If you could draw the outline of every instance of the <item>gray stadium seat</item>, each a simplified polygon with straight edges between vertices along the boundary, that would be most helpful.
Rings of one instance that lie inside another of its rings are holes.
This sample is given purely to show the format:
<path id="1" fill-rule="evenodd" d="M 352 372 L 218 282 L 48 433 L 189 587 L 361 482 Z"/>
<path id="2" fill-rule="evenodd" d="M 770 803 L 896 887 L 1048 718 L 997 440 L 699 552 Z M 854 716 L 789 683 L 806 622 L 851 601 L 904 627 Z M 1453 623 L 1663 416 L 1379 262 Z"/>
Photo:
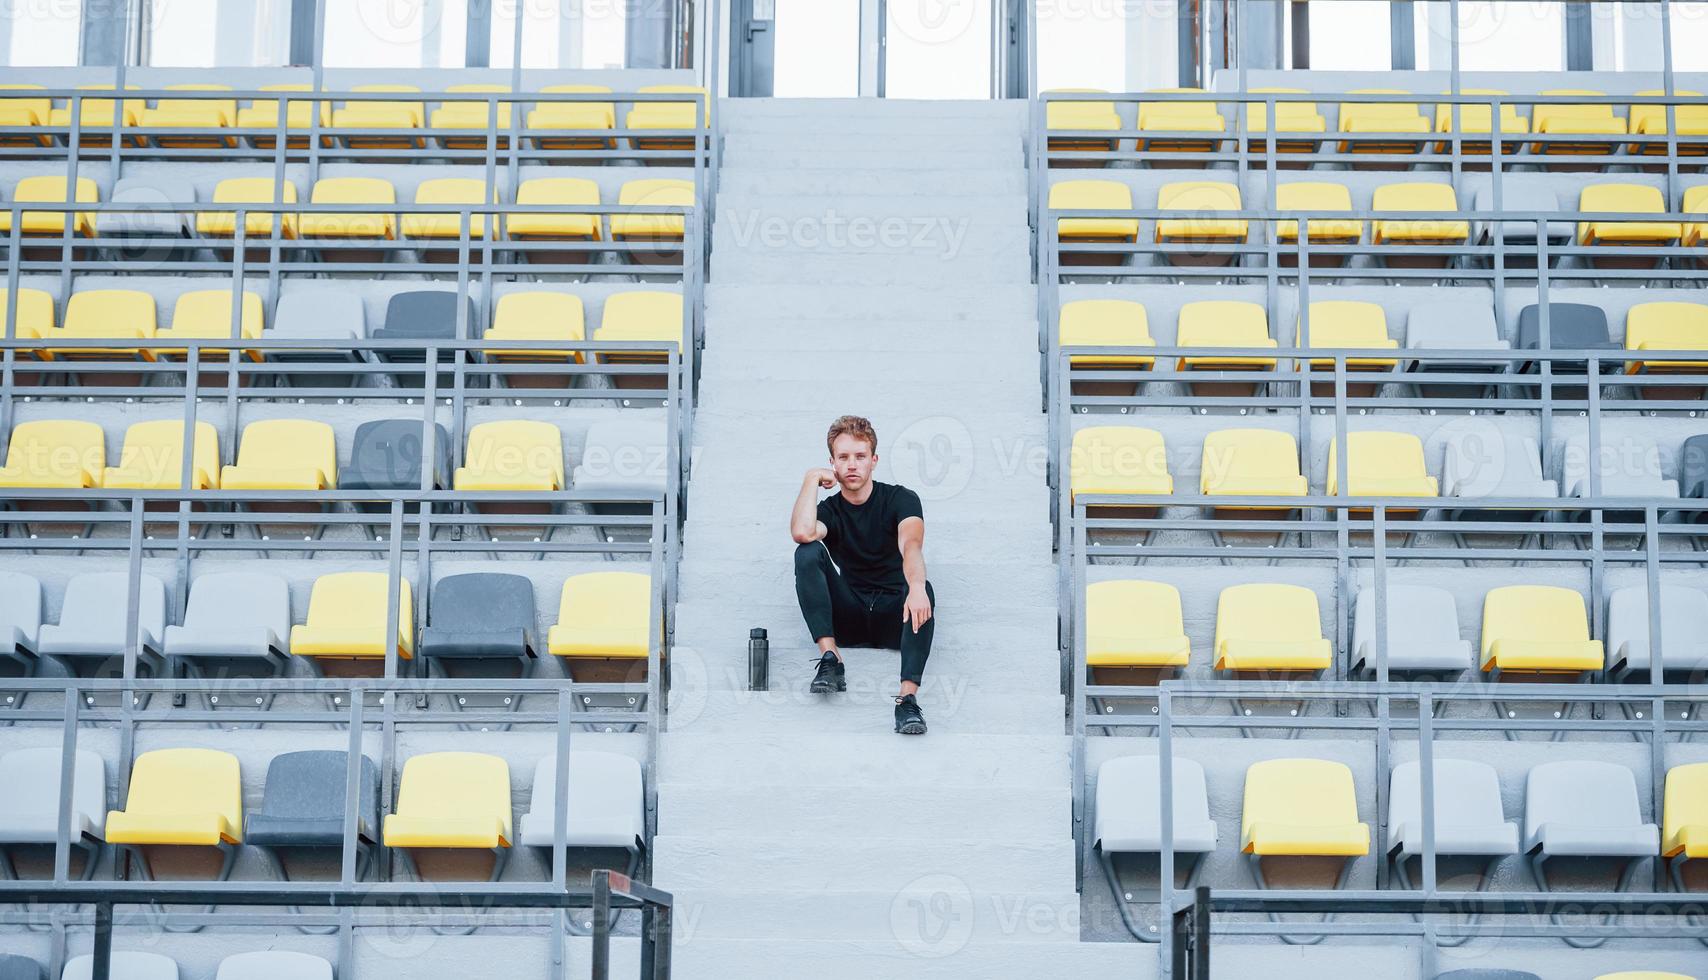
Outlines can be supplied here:
<path id="1" fill-rule="evenodd" d="M 1481 885 L 1487 884 L 1500 860 L 1519 852 L 1518 825 L 1505 819 L 1497 771 L 1488 764 L 1471 760 L 1437 759 L 1433 762 L 1434 841 L 1438 857 L 1474 857 L 1488 859 Z M 1389 810 L 1388 853 L 1402 887 L 1413 887 L 1407 862 L 1424 854 L 1421 765 L 1414 760 L 1397 765 L 1392 772 Z"/>
<path id="2" fill-rule="evenodd" d="M 190 223 L 187 212 L 103 212 L 95 214 L 96 232 L 102 236 L 118 235 L 181 238 L 189 237 Z M 157 177 L 125 177 L 117 181 L 110 199 L 115 204 L 129 203 L 142 204 L 195 204 L 196 198 L 193 184 L 187 180 L 161 176 Z"/>
<path id="3" fill-rule="evenodd" d="M 573 468 L 570 482 L 573 490 L 604 493 L 612 495 L 666 493 L 668 484 L 669 454 L 667 444 L 667 426 L 663 420 L 617 419 L 594 422 L 588 428 L 579 464 Z M 650 514 L 650 507 L 643 503 L 590 503 L 585 506 L 595 515 L 625 516 Z M 628 527 L 602 527 L 599 534 L 607 540 L 646 540 L 650 535 L 649 529 Z"/>
<path id="4" fill-rule="evenodd" d="M 1547 187 L 1521 182 L 1507 181 L 1502 188 L 1502 212 L 1557 212 L 1561 210 L 1558 196 Z M 1503 223 L 1503 241 L 1528 246 L 1537 241 L 1534 222 L 1509 221 Z M 1575 225 L 1570 220 L 1547 221 L 1546 232 L 1550 244 L 1568 244 L 1575 233 Z M 1494 213 L 1493 185 L 1483 185 L 1474 194 L 1472 210 L 1480 214 Z M 1486 220 L 1473 223 L 1473 241 L 1482 244 L 1493 243 L 1494 223 Z"/>
<path id="5" fill-rule="evenodd" d="M 0 572 L 0 677 L 25 677 L 33 675 L 38 664 L 37 655 L 38 634 L 41 623 L 41 586 L 31 575 L 15 572 Z M 17 707 L 24 697 L 20 692 L 0 691 L 0 707 Z"/>
<path id="6" fill-rule="evenodd" d="M 110 973 L 112 980 L 179 980 L 179 965 L 171 958 L 157 953 L 115 950 L 112 954 Z M 80 955 L 68 961 L 61 975 L 61 980 L 91 980 L 93 963 L 91 955 Z"/>
<path id="7" fill-rule="evenodd" d="M 225 958 L 221 961 L 215 980 L 334 980 L 334 971 L 331 963 L 319 957 L 304 953 L 278 950 L 270 950 L 236 954 Z"/>
<path id="8" fill-rule="evenodd" d="M 0 956 L 0 980 L 43 980 L 44 974 L 42 967 L 37 961 L 23 956 L 6 954 Z"/>
<path id="9" fill-rule="evenodd" d="M 437 340 L 449 340 L 457 337 L 458 293 L 442 290 L 419 290 L 396 293 L 389 299 L 384 325 L 372 333 L 373 339 L 424 343 Z M 425 352 L 380 350 L 375 352 L 377 359 L 390 363 L 423 363 Z M 466 337 L 479 337 L 483 326 L 478 319 L 472 297 L 465 297 L 462 302 L 467 312 Z M 391 375 L 394 384 L 407 388 L 424 387 L 424 375 L 415 373 Z M 441 373 L 437 382 L 441 389 L 451 387 L 451 377 Z M 450 361 L 455 356 L 447 353 L 440 356 L 441 362 Z"/>
<path id="10" fill-rule="evenodd" d="M 1450 971 L 1436 975 L 1435 980 L 1543 980 L 1536 974 L 1525 971 L 1501 969 L 1467 969 Z"/>
<path id="11" fill-rule="evenodd" d="M 610 752 L 577 750 L 570 753 L 566 839 L 567 846 L 578 848 L 613 848 L 626 850 L 631 857 L 630 875 L 638 863 L 645 838 L 643 769 L 635 758 Z M 535 767 L 529 810 L 521 818 L 518 840 L 523 847 L 553 847 L 555 815 L 556 754 L 543 757 Z"/>
<path id="12" fill-rule="evenodd" d="M 15 878 L 4 850 L 13 845 L 52 845 L 57 839 L 59 816 L 60 778 L 63 754 L 59 746 L 18 749 L 0 756 L 0 786 L 6 787 L 5 797 L 0 800 L 0 869 Z M 77 750 L 70 799 L 70 844 L 85 851 L 84 880 L 92 877 L 99 855 L 107 810 L 104 761 L 96 751 Z"/>
<path id="13" fill-rule="evenodd" d="M 345 490 L 416 490 L 420 488 L 423 456 L 422 423 L 420 419 L 385 419 L 365 422 L 358 426 L 352 441 L 349 462 L 339 468 L 339 488 Z M 435 438 L 433 488 L 444 488 L 450 485 L 451 440 L 445 426 L 435 423 Z"/>
<path id="14" fill-rule="evenodd" d="M 1412 309 L 1407 320 L 1406 346 L 1410 349 L 1466 349 L 1509 350 L 1510 344 L 1499 336 L 1492 308 L 1483 303 L 1445 302 L 1422 305 Z M 1505 373 L 1511 362 L 1463 360 L 1455 361 L 1408 362 L 1406 370 L 1420 374 L 1447 372 L 1456 373 Z M 1426 397 L 1474 398 L 1486 396 L 1491 385 L 1417 382 L 1416 386 L 1420 394 Z"/>
<path id="15" fill-rule="evenodd" d="M 268 352 L 268 360 L 276 362 L 324 362 L 341 359 L 356 362 L 364 360 L 362 355 L 349 347 L 348 342 L 365 339 L 368 333 L 363 302 L 359 293 L 322 290 L 302 290 L 284 293 L 279 299 L 274 314 L 270 337 L 288 339 L 343 341 L 323 349 Z M 362 381 L 359 376 L 317 372 L 300 374 L 281 372 L 278 376 L 285 384 L 309 388 L 354 387 Z"/>
<path id="16" fill-rule="evenodd" d="M 1541 519 L 1545 512 L 1536 510 L 1484 507 L 1481 498 L 1535 499 L 1559 497 L 1558 482 L 1543 477 L 1539 445 L 1531 436 L 1517 437 L 1492 423 L 1456 422 L 1445 438 L 1441 487 L 1446 508 L 1445 517 L 1454 521 L 1514 522 Z M 1461 547 L 1467 546 L 1465 533 L 1454 533 Z M 1537 535 L 1527 536 L 1524 547 L 1533 547 Z"/>
<path id="17" fill-rule="evenodd" d="M 91 671 L 113 661 L 111 673 L 118 674 L 116 658 L 122 657 L 125 645 L 124 631 L 130 586 L 127 572 L 105 572 L 74 575 L 67 584 L 59 623 L 41 626 L 38 653 L 60 661 L 75 673 Z M 159 656 L 166 618 L 166 591 L 161 579 L 144 573 L 140 578 L 138 614 L 139 670 L 161 667 Z"/>
<path id="18" fill-rule="evenodd" d="M 471 573 L 445 577 L 434 585 L 429 606 L 429 625 L 424 628 L 417 652 L 431 671 L 435 666 L 446 677 L 529 677 L 536 662 L 534 635 L 536 620 L 533 583 L 525 577 L 507 574 Z M 483 707 L 518 708 L 521 699 L 518 695 L 460 691 L 451 701 L 456 707 Z"/>
<path id="19" fill-rule="evenodd" d="M 1567 440 L 1561 460 L 1561 481 L 1567 496 L 1581 498 L 1591 496 L 1590 476 L 1593 470 L 1599 473 L 1600 495 L 1605 498 L 1679 498 L 1679 481 L 1665 478 L 1659 446 L 1630 439 L 1611 439 L 1604 433 L 1599 448 L 1599 460 L 1591 461 L 1587 436 L 1575 436 Z"/>
<path id="20" fill-rule="evenodd" d="M 1155 755 L 1112 758 L 1099 765 L 1096 790 L 1094 844 L 1123 922 L 1134 937 L 1145 942 L 1156 942 L 1156 933 L 1143 930 L 1135 920 L 1115 863 L 1118 854 L 1160 852 L 1162 845 L 1160 799 L 1160 761 Z M 1204 855 L 1215 851 L 1219 831 L 1211 818 L 1204 770 L 1198 762 L 1177 756 L 1172 760 L 1173 838 L 1177 869 L 1183 871 L 1189 888 Z"/>
<path id="21" fill-rule="evenodd" d="M 280 576 L 259 572 L 223 572 L 201 575 L 192 581 L 183 625 L 166 626 L 164 653 L 204 676 L 212 666 L 222 675 L 274 677 L 287 671 L 291 615 L 288 583 Z M 266 705 L 272 700 L 272 693 L 253 693 L 257 704 Z"/>
<path id="22" fill-rule="evenodd" d="M 1708 595 L 1696 589 L 1674 585 L 1662 585 L 1660 607 L 1662 644 L 1661 667 L 1664 674 L 1699 676 L 1708 666 Z M 1650 656 L 1649 630 L 1650 614 L 1647 589 L 1641 585 L 1614 590 L 1608 598 L 1607 643 L 1609 669 L 1617 676 L 1628 673 L 1636 675 L 1633 679 L 1646 683 Z"/>
<path id="23" fill-rule="evenodd" d="M 339 848 L 343 847 L 348 755 L 345 751 L 321 750 L 292 752 L 274 757 L 269 765 L 260 808 L 245 814 L 245 843 L 255 845 L 270 854 L 282 873 L 277 848 Z M 357 808 L 357 878 L 364 872 L 379 819 L 377 768 L 370 758 L 362 756 Z"/>
<path id="24" fill-rule="evenodd" d="M 1387 584 L 1386 620 L 1387 632 L 1386 659 L 1389 672 L 1441 674 L 1451 678 L 1473 668 L 1474 660 L 1470 642 L 1461 638 L 1455 603 L 1452 595 L 1444 589 L 1426 586 L 1399 584 Z M 1371 582 L 1360 587 L 1355 603 L 1353 626 L 1352 673 L 1375 672 L 1376 592 Z"/>
<path id="25" fill-rule="evenodd" d="M 1539 888 L 1548 890 L 1544 862 L 1555 857 L 1593 857 L 1622 859 L 1627 863 L 1619 887 L 1625 886 L 1642 860 L 1659 854 L 1659 830 L 1655 824 L 1643 822 L 1635 780 L 1630 768 L 1615 763 L 1586 760 L 1566 760 L 1539 764 L 1529 771 L 1526 781 L 1523 846 Z"/>

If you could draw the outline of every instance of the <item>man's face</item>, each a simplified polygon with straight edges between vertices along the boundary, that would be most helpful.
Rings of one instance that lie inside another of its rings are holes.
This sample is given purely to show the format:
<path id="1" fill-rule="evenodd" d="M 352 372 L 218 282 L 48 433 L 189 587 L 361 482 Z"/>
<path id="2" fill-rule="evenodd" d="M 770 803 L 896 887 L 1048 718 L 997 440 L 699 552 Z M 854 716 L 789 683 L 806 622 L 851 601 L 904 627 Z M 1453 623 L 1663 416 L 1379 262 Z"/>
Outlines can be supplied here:
<path id="1" fill-rule="evenodd" d="M 869 441 L 850 434 L 843 434 L 836 438 L 831 447 L 831 464 L 840 485 L 847 491 L 856 492 L 868 482 L 878 457 Z"/>

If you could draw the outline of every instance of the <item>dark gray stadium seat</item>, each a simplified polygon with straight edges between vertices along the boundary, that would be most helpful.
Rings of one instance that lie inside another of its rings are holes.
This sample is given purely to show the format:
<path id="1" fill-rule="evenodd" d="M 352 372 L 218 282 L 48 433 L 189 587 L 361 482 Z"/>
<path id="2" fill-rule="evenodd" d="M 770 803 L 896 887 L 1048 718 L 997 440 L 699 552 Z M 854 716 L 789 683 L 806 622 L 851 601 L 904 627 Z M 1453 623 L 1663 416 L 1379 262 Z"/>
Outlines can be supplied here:
<path id="1" fill-rule="evenodd" d="M 1606 313 L 1599 306 L 1571 303 L 1550 303 L 1549 308 L 1549 350 L 1621 350 L 1621 346 L 1611 341 Z M 1519 318 L 1516 348 L 1522 350 L 1542 350 L 1540 307 L 1534 304 L 1522 308 Z M 1556 376 L 1585 374 L 1588 364 L 1582 361 L 1554 361 L 1552 373 Z M 1579 400 L 1588 397 L 1583 386 L 1554 386 L 1553 391 L 1556 398 Z M 1609 359 L 1601 364 L 1602 374 L 1618 374 L 1624 370 L 1623 362 Z M 1527 362 L 1521 366 L 1521 373 L 1540 374 L 1540 365 L 1536 362 Z M 1539 387 L 1524 386 L 1529 397 L 1539 397 Z"/>
<path id="2" fill-rule="evenodd" d="M 1679 480 L 1681 497 L 1688 499 L 1701 499 L 1708 496 L 1708 435 L 1696 435 L 1686 439 L 1681 448 Z M 1708 512 L 1698 516 L 1697 520 L 1708 520 Z"/>
<path id="3" fill-rule="evenodd" d="M 417 650 L 432 672 L 435 665 L 443 676 L 469 678 L 528 677 L 535 662 L 535 606 L 532 582 L 523 576 L 489 573 L 467 573 L 443 578 L 433 587 L 428 622 Z M 515 709 L 520 705 L 519 696 L 488 693 L 462 693 L 451 700 L 456 707 L 493 707 Z"/>
<path id="4" fill-rule="evenodd" d="M 414 490 L 420 488 L 423 453 L 421 419 L 389 419 L 365 422 L 358 426 L 353 438 L 350 461 L 339 469 L 339 489 L 372 490 Z M 452 451 L 449 435 L 444 426 L 435 424 L 435 437 L 433 488 L 444 488 L 450 486 L 450 462 Z"/>
<path id="5" fill-rule="evenodd" d="M 277 848 L 340 848 L 343 842 L 348 753 L 332 750 L 291 752 L 274 757 L 268 768 L 261 807 L 246 814 L 245 842 L 271 851 Z M 362 756 L 357 808 L 358 878 L 362 873 L 379 819 L 377 770 L 371 759 Z"/>
<path id="6" fill-rule="evenodd" d="M 41 965 L 34 960 L 23 956 L 13 955 L 0 955 L 0 980 L 43 980 L 44 973 Z"/>
<path id="7" fill-rule="evenodd" d="M 457 337 L 458 297 L 455 292 L 440 290 L 421 290 L 395 293 L 388 302 L 384 326 L 372 333 L 374 339 L 420 343 L 453 339 Z M 425 359 L 425 351 L 380 350 L 375 353 L 379 360 L 392 363 L 422 363 Z M 472 298 L 465 298 L 467 324 L 465 336 L 478 337 L 482 332 Z M 424 374 L 392 374 L 394 384 L 407 388 L 424 388 Z M 451 387 L 451 376 L 441 373 L 437 382 L 441 389 Z M 441 354 L 440 362 L 453 361 L 453 354 Z"/>

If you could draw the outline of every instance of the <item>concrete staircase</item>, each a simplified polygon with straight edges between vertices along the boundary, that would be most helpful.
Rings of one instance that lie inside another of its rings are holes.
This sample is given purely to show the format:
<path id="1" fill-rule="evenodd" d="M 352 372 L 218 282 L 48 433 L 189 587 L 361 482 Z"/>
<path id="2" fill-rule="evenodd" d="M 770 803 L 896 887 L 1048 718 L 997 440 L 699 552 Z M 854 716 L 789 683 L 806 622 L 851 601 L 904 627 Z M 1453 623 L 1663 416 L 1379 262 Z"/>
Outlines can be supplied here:
<path id="1" fill-rule="evenodd" d="M 767 100 L 724 103 L 725 163 L 714 236 L 705 358 L 675 638 L 670 730 L 663 738 L 654 880 L 677 897 L 675 969 L 682 978 L 799 978 L 809 964 L 819 978 L 1035 978 L 1042 975 L 1141 976 L 1154 972 L 1154 951 L 1129 944 L 1081 944 L 1071 828 L 1069 750 L 1057 687 L 1055 580 L 1051 558 L 1026 215 L 1022 104 Z M 868 415 L 879 433 L 879 479 L 913 487 L 925 502 L 927 571 L 939 601 L 937 634 L 920 699 L 931 733 L 916 739 L 891 733 L 899 656 L 893 651 L 846 649 L 849 692 L 817 697 L 805 693 L 815 652 L 795 604 L 787 513 L 806 468 L 825 464 L 824 429 L 840 413 Z M 755 625 L 771 631 L 771 691 L 747 692 L 746 637 Z"/>

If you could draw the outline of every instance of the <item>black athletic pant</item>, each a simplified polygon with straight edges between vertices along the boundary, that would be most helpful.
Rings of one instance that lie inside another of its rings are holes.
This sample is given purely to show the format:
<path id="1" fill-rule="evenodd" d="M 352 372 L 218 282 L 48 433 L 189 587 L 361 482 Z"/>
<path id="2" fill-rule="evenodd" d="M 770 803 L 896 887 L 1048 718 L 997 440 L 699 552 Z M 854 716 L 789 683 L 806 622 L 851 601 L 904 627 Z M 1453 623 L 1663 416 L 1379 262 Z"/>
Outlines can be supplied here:
<path id="1" fill-rule="evenodd" d="M 925 587 L 933 615 L 916 633 L 902 618 L 906 593 L 856 591 L 837 570 L 822 540 L 799 545 L 795 553 L 795 575 L 797 595 L 804 618 L 815 641 L 831 636 L 840 644 L 901 650 L 901 679 L 919 684 L 929 655 L 936 618 L 934 592 L 928 580 Z"/>

